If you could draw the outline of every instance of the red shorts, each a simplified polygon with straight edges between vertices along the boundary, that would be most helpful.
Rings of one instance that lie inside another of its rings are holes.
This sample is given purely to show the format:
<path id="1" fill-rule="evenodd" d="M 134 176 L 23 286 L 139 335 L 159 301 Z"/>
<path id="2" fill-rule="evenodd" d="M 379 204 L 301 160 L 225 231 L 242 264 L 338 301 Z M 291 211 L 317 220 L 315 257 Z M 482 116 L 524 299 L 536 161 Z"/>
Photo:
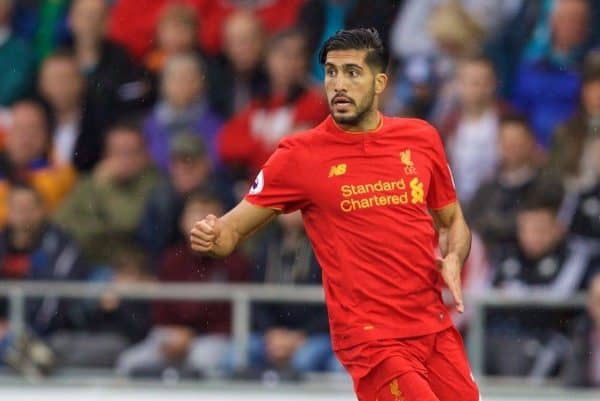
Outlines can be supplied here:
<path id="1" fill-rule="evenodd" d="M 355 391 L 359 401 L 476 401 L 480 400 L 479 392 L 470 370 L 461 336 L 455 328 L 451 327 L 440 332 L 420 337 L 399 339 L 388 339 L 365 343 L 351 348 L 337 351 L 337 356 L 352 377 Z"/>

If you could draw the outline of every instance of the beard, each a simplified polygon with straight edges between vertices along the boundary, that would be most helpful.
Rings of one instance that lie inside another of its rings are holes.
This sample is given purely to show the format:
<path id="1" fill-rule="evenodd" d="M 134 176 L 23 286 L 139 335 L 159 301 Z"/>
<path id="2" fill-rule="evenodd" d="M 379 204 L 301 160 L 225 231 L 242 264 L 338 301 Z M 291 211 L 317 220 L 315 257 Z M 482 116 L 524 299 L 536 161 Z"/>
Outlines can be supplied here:
<path id="1" fill-rule="evenodd" d="M 336 114 L 334 110 L 334 105 L 330 103 L 330 112 L 335 122 L 342 125 L 356 126 L 360 124 L 368 113 L 371 111 L 373 106 L 375 93 L 374 85 L 372 85 L 368 92 L 365 95 L 360 103 L 361 104 L 356 104 L 352 98 L 352 100 L 357 110 L 353 113 Z"/>

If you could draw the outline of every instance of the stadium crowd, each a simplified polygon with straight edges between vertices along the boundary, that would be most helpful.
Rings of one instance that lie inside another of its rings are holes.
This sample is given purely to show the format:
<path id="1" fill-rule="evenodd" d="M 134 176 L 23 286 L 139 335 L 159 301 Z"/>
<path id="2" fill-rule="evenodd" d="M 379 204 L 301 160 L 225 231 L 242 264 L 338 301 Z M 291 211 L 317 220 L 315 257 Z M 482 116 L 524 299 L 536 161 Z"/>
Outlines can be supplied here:
<path id="1" fill-rule="evenodd" d="M 389 115 L 424 118 L 440 130 L 460 198 L 474 235 L 472 251 L 464 271 L 465 292 L 475 295 L 493 287 L 518 296 L 535 290 L 563 300 L 583 290 L 589 292 L 587 311 L 492 309 L 487 316 L 486 373 L 535 377 L 559 376 L 571 385 L 600 385 L 600 23 L 599 0 L 0 0 L 0 280 L 76 280 L 92 282 L 240 282 L 320 284 L 320 272 L 298 214 L 284 215 L 228 259 L 216 260 L 192 254 L 186 242 L 191 225 L 209 213 L 219 214 L 237 202 L 282 137 L 318 124 L 328 113 L 316 52 L 323 40 L 341 28 L 372 26 L 378 30 L 391 52 L 390 82 L 381 108 Z M 0 368 L 49 374 L 58 367 L 110 367 L 125 376 L 162 377 L 174 371 L 189 378 L 220 375 L 260 378 L 267 372 L 294 379 L 307 372 L 342 370 L 331 350 L 326 312 L 323 306 L 266 304 L 253 305 L 248 369 L 237 372 L 233 364 L 229 305 L 216 303 L 124 301 L 109 292 L 95 302 L 44 298 L 27 303 L 28 336 L 24 344 L 14 342 L 7 320 L 6 302 L 0 304 Z M 463 332 L 469 331 L 469 310 L 455 320 Z"/>

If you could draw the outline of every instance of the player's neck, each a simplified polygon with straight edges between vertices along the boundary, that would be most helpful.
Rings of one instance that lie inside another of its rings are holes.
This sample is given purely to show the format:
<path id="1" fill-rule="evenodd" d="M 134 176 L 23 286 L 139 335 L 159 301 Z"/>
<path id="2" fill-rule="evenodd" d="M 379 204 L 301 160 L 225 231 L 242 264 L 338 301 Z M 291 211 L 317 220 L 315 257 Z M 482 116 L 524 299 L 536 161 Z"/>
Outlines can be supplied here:
<path id="1" fill-rule="evenodd" d="M 366 132 L 376 130 L 381 124 L 383 118 L 381 114 L 378 110 L 372 110 L 363 117 L 359 123 L 355 124 L 338 124 L 340 128 L 346 131 L 356 133 Z"/>

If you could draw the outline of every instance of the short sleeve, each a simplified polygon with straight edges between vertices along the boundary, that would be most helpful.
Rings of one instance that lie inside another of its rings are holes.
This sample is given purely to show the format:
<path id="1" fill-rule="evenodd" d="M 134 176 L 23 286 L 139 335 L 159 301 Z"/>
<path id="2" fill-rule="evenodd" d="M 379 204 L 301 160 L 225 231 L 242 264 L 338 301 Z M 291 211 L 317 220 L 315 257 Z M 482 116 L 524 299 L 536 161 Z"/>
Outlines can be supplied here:
<path id="1" fill-rule="evenodd" d="M 258 174 L 248 193 L 245 198 L 245 200 L 258 206 L 274 209 L 287 213 L 303 208 L 307 202 L 303 185 L 304 175 L 308 163 L 302 161 L 302 148 L 284 139 L 279 145 L 277 149 L 271 156 Z"/>
<path id="2" fill-rule="evenodd" d="M 431 135 L 432 149 L 431 161 L 432 163 L 431 177 L 429 189 L 427 196 L 428 207 L 432 209 L 440 209 L 456 201 L 457 199 L 454 181 L 451 170 L 446 157 L 444 149 L 442 145 L 440 137 L 436 130 L 432 129 Z"/>

